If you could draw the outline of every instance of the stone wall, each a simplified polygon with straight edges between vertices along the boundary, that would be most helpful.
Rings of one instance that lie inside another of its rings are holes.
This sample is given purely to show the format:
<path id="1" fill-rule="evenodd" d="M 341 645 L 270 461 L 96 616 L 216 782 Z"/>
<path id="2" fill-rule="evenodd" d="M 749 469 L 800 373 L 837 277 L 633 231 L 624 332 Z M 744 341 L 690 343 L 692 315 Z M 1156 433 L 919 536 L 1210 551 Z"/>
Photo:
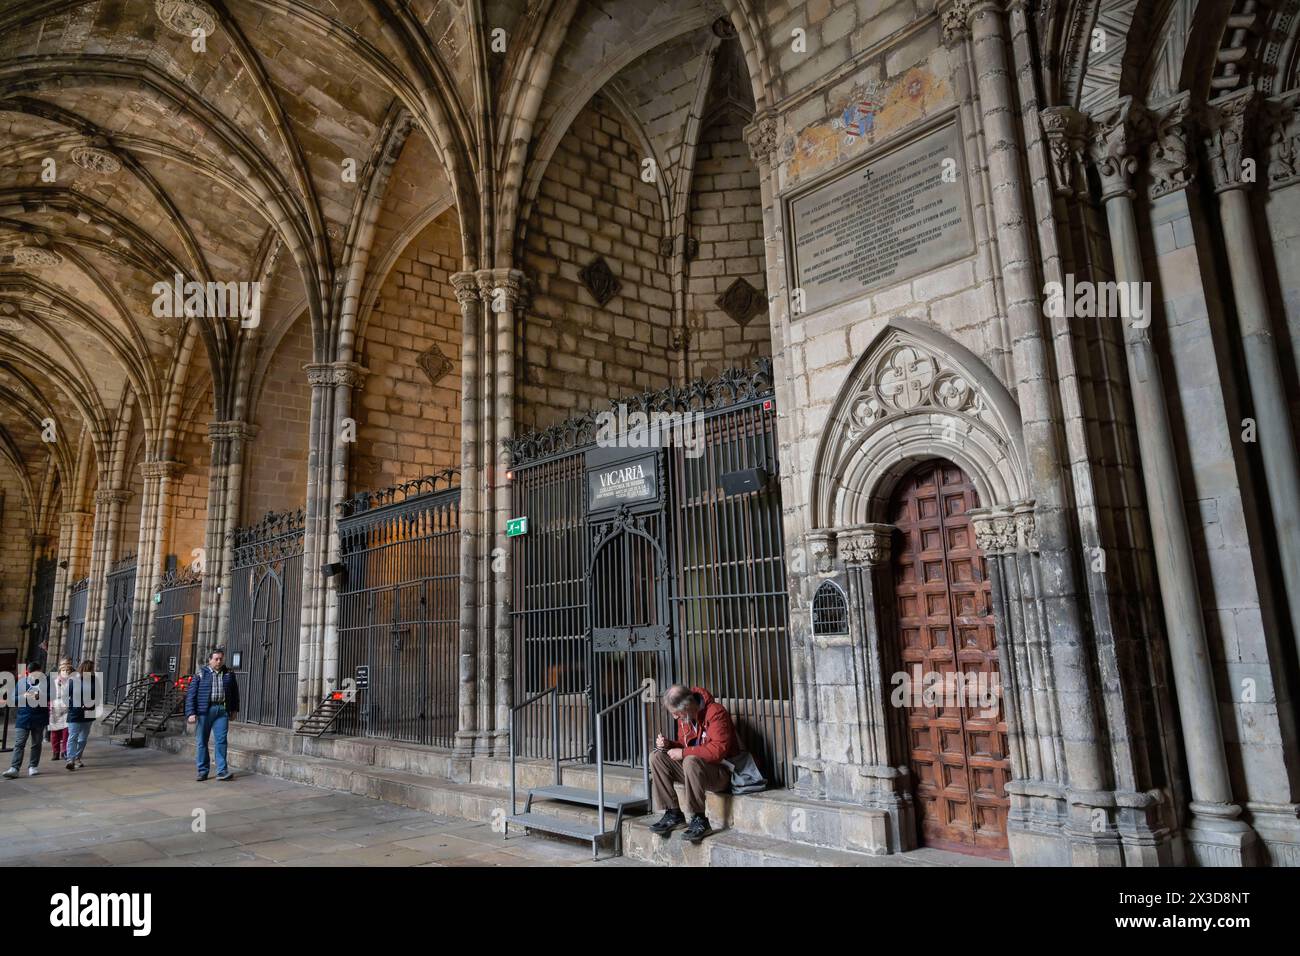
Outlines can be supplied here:
<path id="1" fill-rule="evenodd" d="M 0 647 L 18 647 L 21 654 L 21 632 L 17 629 L 24 619 L 31 550 L 30 537 L 32 533 L 22 486 L 19 477 L 7 462 L 0 462 L 0 636 Z"/>
<path id="2" fill-rule="evenodd" d="M 426 227 L 405 249 L 386 278 L 363 331 L 358 360 L 368 370 L 363 386 L 354 396 L 352 412 L 357 424 L 357 440 L 350 457 L 351 485 L 353 491 L 381 488 L 451 467 L 460 467 L 461 313 L 450 278 L 460 267 L 460 234 L 455 210 L 448 210 Z M 438 378 L 432 383 L 420 362 L 424 361 Z"/>
<path id="3" fill-rule="evenodd" d="M 528 227 L 524 271 L 537 284 L 520 338 L 520 375 L 516 403 L 517 429 L 546 425 L 635 391 L 660 388 L 670 384 L 670 363 L 667 354 L 671 312 L 671 287 L 659 250 L 664 228 L 656 186 L 641 181 L 640 151 L 617 111 L 599 95 L 577 116 L 548 166 Z M 600 256 L 620 283 L 619 292 L 602 305 L 595 300 L 578 273 Z"/>
<path id="4" fill-rule="evenodd" d="M 267 512 L 301 508 L 305 502 L 311 395 L 304 366 L 312 361 L 311 320 L 304 313 L 279 342 L 267 370 L 252 418 L 256 433 L 245 449 L 244 491 L 241 524 L 252 524 Z"/>
<path id="5" fill-rule="evenodd" d="M 178 437 L 177 456 L 185 466 L 170 483 L 171 502 L 173 506 L 169 540 L 164 543 L 163 556 L 176 555 L 178 567 L 189 566 L 194 559 L 193 550 L 204 547 L 206 523 L 210 452 L 204 415 L 200 414 L 194 422 Z"/>

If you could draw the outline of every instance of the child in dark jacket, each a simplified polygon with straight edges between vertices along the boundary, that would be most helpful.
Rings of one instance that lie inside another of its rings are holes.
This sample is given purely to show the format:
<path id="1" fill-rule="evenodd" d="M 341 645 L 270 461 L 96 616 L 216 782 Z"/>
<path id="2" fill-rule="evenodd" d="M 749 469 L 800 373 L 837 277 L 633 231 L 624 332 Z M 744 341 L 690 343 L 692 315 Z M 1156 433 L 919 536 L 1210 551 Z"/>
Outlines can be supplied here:
<path id="1" fill-rule="evenodd" d="M 49 723 L 49 681 L 38 661 L 28 665 L 28 673 L 17 682 L 17 713 L 15 744 L 10 768 L 2 775 L 7 778 L 17 777 L 20 771 L 24 750 L 29 740 L 31 744 L 28 775 L 38 776 L 43 738 Z"/>

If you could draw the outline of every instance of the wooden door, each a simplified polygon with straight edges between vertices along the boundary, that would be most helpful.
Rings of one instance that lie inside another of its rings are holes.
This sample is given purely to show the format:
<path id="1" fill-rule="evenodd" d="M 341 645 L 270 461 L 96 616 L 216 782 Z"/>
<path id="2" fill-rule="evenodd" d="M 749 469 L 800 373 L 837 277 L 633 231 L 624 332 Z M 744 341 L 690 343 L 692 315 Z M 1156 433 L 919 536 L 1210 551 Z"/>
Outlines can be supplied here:
<path id="1" fill-rule="evenodd" d="M 1000 686 L 990 589 L 984 558 L 975 543 L 968 512 L 979 505 L 976 491 L 963 471 L 947 462 L 929 462 L 903 479 L 893 499 L 892 519 L 903 539 L 893 550 L 901 669 L 909 675 L 913 689 L 903 707 L 922 843 L 926 845 L 1005 856 L 1008 799 L 1004 790 L 1010 774 L 1005 718 L 999 691 L 996 699 L 980 695 Z M 917 699 L 929 673 L 943 678 L 934 700 Z M 977 679 L 976 692 L 959 692 Z M 956 694 L 943 694 L 945 687 L 960 691 Z"/>

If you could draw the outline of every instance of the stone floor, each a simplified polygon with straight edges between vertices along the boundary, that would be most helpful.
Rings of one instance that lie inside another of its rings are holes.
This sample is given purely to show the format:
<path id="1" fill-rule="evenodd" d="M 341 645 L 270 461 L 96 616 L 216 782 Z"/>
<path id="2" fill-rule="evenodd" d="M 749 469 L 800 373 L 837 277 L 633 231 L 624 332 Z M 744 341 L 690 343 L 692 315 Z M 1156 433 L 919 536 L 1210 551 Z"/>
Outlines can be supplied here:
<path id="1" fill-rule="evenodd" d="M 92 737 L 83 769 L 70 774 L 45 751 L 40 776 L 0 780 L 0 866 L 493 866 L 644 865 L 624 858 L 592 862 L 590 849 L 580 844 L 512 833 L 508 841 L 486 824 L 443 818 L 354 795 L 324 790 L 261 775 L 242 775 L 232 782 L 195 782 L 193 760 L 150 749 L 126 749 Z M 193 832 L 202 810 L 204 832 Z"/>

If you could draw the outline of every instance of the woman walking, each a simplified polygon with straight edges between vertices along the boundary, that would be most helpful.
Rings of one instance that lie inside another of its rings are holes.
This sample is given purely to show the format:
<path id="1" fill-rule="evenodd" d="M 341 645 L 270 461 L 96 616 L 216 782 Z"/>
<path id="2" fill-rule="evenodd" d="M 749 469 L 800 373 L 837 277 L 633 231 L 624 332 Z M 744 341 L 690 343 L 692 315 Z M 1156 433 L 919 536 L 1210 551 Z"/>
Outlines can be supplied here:
<path id="1" fill-rule="evenodd" d="M 65 768 L 71 772 L 83 766 L 82 757 L 98 705 L 95 666 L 93 660 L 84 660 L 80 666 L 76 675 L 69 683 L 66 691 L 69 695 L 67 720 L 69 728 L 69 737 Z"/>

